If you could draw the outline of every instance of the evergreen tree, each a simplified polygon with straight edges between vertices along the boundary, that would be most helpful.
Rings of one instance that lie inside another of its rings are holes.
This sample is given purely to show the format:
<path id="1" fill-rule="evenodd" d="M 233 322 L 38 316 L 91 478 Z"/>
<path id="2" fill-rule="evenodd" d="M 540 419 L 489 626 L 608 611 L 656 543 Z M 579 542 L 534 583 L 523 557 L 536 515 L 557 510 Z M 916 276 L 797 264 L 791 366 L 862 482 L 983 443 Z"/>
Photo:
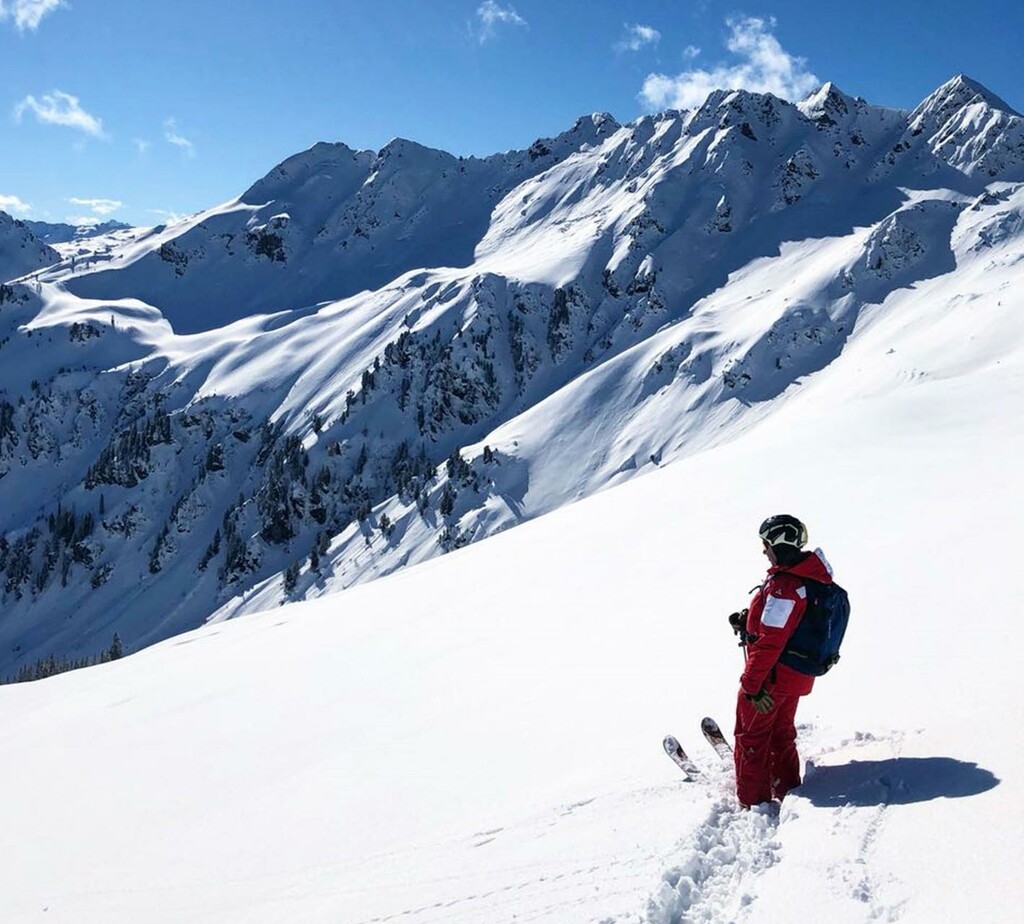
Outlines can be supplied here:
<path id="1" fill-rule="evenodd" d="M 447 517 L 451 515 L 454 509 L 456 494 L 452 487 L 450 482 L 445 484 L 439 503 L 438 510 L 443 517 Z"/>
<path id="2" fill-rule="evenodd" d="M 106 653 L 108 660 L 115 660 L 120 659 L 123 655 L 123 645 L 118 633 L 116 631 L 113 636 L 112 642 Z"/>
<path id="3" fill-rule="evenodd" d="M 296 588 L 300 569 L 299 563 L 296 561 L 289 565 L 284 574 L 283 588 L 286 594 L 291 595 Z"/>

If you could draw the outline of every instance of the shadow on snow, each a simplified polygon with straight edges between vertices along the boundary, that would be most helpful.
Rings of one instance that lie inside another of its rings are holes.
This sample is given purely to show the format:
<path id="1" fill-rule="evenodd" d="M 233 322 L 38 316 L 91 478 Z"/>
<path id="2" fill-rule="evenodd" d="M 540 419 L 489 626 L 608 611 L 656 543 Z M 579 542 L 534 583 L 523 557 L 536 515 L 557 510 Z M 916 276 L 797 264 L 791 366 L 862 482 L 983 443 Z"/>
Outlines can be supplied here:
<path id="1" fill-rule="evenodd" d="M 976 764 L 945 757 L 897 758 L 875 761 L 856 761 L 834 766 L 809 766 L 800 794 L 814 805 L 821 807 L 866 806 L 919 803 L 941 798 L 959 798 L 977 795 L 991 790 L 1001 782 L 994 774 Z"/>

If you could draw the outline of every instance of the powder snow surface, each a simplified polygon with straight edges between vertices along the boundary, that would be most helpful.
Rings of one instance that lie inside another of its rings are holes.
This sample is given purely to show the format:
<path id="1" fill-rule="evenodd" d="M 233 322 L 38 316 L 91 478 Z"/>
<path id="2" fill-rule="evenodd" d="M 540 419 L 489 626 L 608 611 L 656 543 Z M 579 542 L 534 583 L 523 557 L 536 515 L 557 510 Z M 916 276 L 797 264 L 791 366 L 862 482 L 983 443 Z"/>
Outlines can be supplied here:
<path id="1" fill-rule="evenodd" d="M 193 565 L 223 513 L 206 479 L 182 508 L 181 560 L 150 581 L 152 538 L 204 442 L 153 447 L 153 473 L 134 495 L 108 488 L 109 513 L 138 514 L 108 551 L 119 570 L 97 589 L 78 572 L 0 613 L 6 658 L 91 643 L 118 626 L 160 638 L 213 613 L 210 623 L 111 664 L 0 689 L 0 922 L 87 924 L 401 924 L 1014 921 L 1020 918 L 1024 771 L 1016 577 L 1021 549 L 1024 364 L 1022 122 L 972 82 L 957 77 L 906 118 L 824 88 L 796 108 L 749 94 L 717 94 L 685 120 L 673 113 L 622 127 L 599 115 L 526 154 L 467 163 L 400 141 L 373 155 L 322 145 L 284 163 L 238 200 L 168 228 L 121 231 L 91 239 L 4 295 L 0 386 L 32 407 L 40 426 L 2 458 L 4 516 L 27 529 L 55 497 L 94 498 L 80 482 L 119 414 L 117 369 L 158 366 L 176 412 L 208 398 L 286 423 L 314 448 L 313 412 L 343 436 L 394 428 L 386 403 L 342 424 L 347 391 L 399 333 L 443 324 L 458 356 L 476 319 L 543 318 L 552 288 L 575 278 L 593 303 L 568 354 L 553 335 L 534 381 L 476 427 L 440 433 L 474 462 L 490 446 L 487 493 L 458 514 L 460 527 L 488 540 L 440 557 L 437 528 L 398 495 L 374 501 L 398 531 L 390 544 L 352 525 L 330 539 L 328 582 L 303 565 L 297 589 L 314 599 L 282 607 L 283 551 L 239 595 L 226 598 Z M 756 528 L 767 514 L 799 514 L 852 597 L 853 617 L 841 660 L 797 713 L 806 782 L 779 806 L 739 812 L 729 771 L 699 737 L 700 718 L 712 714 L 729 733 L 741 659 L 725 615 L 744 605 L 765 570 Z M 461 194 L 470 203 L 459 235 L 415 221 L 430 171 L 453 178 L 430 193 L 436 216 Z M 685 782 L 660 746 L 671 732 L 707 771 L 701 782 Z M 774 141 L 810 136 L 764 184 L 747 171 L 772 165 Z M 324 166 L 362 205 L 330 206 L 318 190 Z M 354 294 L 325 293 L 343 240 Z M 657 257 L 662 301 L 634 298 Z M 249 435 L 227 444 L 226 482 Z M 595 338 L 601 362 L 584 362 L 585 336 Z M 56 414 L 62 430 L 37 447 Z"/>
<path id="2" fill-rule="evenodd" d="M 0 788 L 7 796 L 0 836 L 0 920 L 23 922 L 410 922 L 611 922 L 1010 921 L 1020 912 L 1024 781 L 1014 576 L 1021 547 L 1021 358 L 1019 320 L 1005 319 L 1000 346 L 972 342 L 966 304 L 925 321 L 910 310 L 869 319 L 828 371 L 739 438 L 461 551 L 343 593 L 204 628 L 106 666 L 0 690 Z M 807 781 L 776 810 L 738 811 L 728 772 L 700 739 L 699 719 L 711 713 L 729 730 L 740 657 L 725 619 L 763 572 L 756 527 L 764 515 L 782 510 L 803 516 L 852 596 L 854 614 L 841 662 L 802 705 L 798 718 Z M 684 783 L 659 744 L 671 731 L 709 772 L 706 782 Z"/>

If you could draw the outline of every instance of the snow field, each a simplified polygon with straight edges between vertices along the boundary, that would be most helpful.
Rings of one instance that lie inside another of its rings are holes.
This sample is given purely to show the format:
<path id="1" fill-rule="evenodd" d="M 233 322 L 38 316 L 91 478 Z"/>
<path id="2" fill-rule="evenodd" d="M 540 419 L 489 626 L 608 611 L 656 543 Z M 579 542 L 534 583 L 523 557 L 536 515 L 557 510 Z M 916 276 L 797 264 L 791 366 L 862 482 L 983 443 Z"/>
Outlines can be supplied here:
<path id="1" fill-rule="evenodd" d="M 282 608 L 274 577 L 200 629 L 102 667 L 0 691 L 0 791 L 8 794 L 0 837 L 0 922 L 169 922 L 548 922 L 626 924 L 1015 920 L 1021 907 L 1022 741 L 1013 586 L 1021 542 L 1022 348 L 1019 287 L 1021 187 L 992 183 L 982 209 L 943 189 L 914 193 L 878 226 L 860 226 L 841 208 L 812 235 L 754 241 L 753 258 L 685 316 L 637 340 L 487 436 L 504 455 L 497 493 L 482 513 L 489 531 L 553 510 L 516 530 L 346 592 Z M 728 733 L 741 659 L 725 620 L 764 573 L 755 527 L 767 514 L 788 511 L 803 517 L 853 599 L 853 620 L 841 663 L 800 707 L 801 751 L 808 764 L 806 784 L 778 809 L 737 812 L 727 772 L 700 739 L 699 718 L 714 714 Z M 160 312 L 136 300 L 87 302 L 44 282 L 40 325 L 118 310 L 138 321 L 132 335 L 99 342 L 120 364 L 151 346 L 176 377 L 283 414 L 334 407 L 351 378 L 331 375 L 345 355 L 365 365 L 387 341 L 385 304 L 397 320 L 417 300 L 439 316 L 449 295 L 469 312 L 472 271 L 436 270 L 403 278 L 410 292 L 359 295 L 302 318 L 247 317 L 219 331 L 172 336 Z M 566 232 L 565 267 L 578 271 L 595 226 L 571 203 L 507 252 L 506 272 L 530 270 L 536 241 Z M 335 539 L 332 562 L 362 578 L 436 552 L 436 534 L 425 531 L 383 566 L 355 530 Z M 708 782 L 685 784 L 659 745 L 669 731 L 710 771 Z M 297 364 L 328 324 L 336 338 L 309 367 Z M 642 468 L 650 474 L 566 508 L 566 500 L 626 479 Z M 36 367 L 24 355 L 0 369 L 13 382 Z M 181 586 L 146 601 L 163 618 Z M 117 258 L 140 267 L 154 240 Z M 693 281 L 664 274 L 673 291 L 692 291 Z M 707 150 L 709 164 L 729 151 L 720 142 Z M 558 260 L 536 270 L 560 280 Z M 234 222 L 230 204 L 212 217 Z"/>
<path id="2" fill-rule="evenodd" d="M 1022 436 L 1000 422 L 1022 397 L 1020 377 L 1004 363 L 955 380 L 911 380 L 890 394 L 833 400 L 862 380 L 854 348 L 819 387 L 796 397 L 747 436 L 446 557 L 339 595 L 199 630 L 101 668 L 0 691 L 5 751 L 18 756 L 0 768 L 0 786 L 16 794 L 0 834 L 0 917 L 22 921 L 523 921 L 788 921 L 796 914 L 835 921 L 1009 919 L 1021 896 L 1014 876 L 1021 823 L 1020 727 L 1006 709 L 1015 689 L 1010 596 L 978 591 L 1014 569 L 1021 504 L 1014 474 Z M 854 617 L 843 660 L 801 707 L 802 753 L 816 764 L 803 791 L 787 800 L 780 815 L 737 815 L 724 785 L 685 784 L 660 749 L 661 736 L 670 731 L 705 765 L 716 759 L 699 737 L 699 717 L 712 713 L 728 731 L 740 658 L 724 619 L 763 572 L 755 529 L 765 511 L 798 510 L 853 595 Z"/>

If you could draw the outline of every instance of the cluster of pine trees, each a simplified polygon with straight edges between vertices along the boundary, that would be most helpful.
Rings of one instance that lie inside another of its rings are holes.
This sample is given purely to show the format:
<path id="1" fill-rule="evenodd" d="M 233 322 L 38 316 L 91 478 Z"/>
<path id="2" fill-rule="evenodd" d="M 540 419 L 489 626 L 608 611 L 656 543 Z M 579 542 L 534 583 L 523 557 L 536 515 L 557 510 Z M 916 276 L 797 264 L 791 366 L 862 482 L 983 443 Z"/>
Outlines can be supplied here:
<path id="1" fill-rule="evenodd" d="M 118 485 L 131 488 L 135 486 L 150 473 L 151 461 L 151 450 L 155 445 L 173 443 L 170 415 L 160 407 L 153 415 L 141 421 L 137 421 L 117 433 L 89 468 L 85 477 L 85 487 L 91 489 L 101 484 Z"/>
<path id="2" fill-rule="evenodd" d="M 4 574 L 3 595 L 11 594 L 17 599 L 22 599 L 22 586 L 28 584 L 35 594 L 47 588 L 55 571 L 59 570 L 62 586 L 67 586 L 70 569 L 76 562 L 90 568 L 93 564 L 93 552 L 87 540 L 94 531 L 96 520 L 92 513 L 77 514 L 74 508 L 64 508 L 58 503 L 58 509 L 46 518 L 47 534 L 36 526 L 11 541 L 0 535 L 0 574 Z"/>
<path id="3" fill-rule="evenodd" d="M 458 514 L 474 502 L 459 502 L 460 491 L 482 489 L 477 471 L 454 448 L 445 459 L 457 436 L 482 432 L 540 366 L 545 343 L 555 361 L 570 347 L 579 294 L 570 288 L 556 290 L 547 303 L 541 292 L 517 292 L 505 326 L 506 301 L 481 284 L 469 324 L 404 331 L 354 379 L 342 413 L 332 419 L 310 412 L 307 432 L 282 419 L 257 425 L 242 405 L 203 399 L 177 411 L 179 397 L 139 369 L 127 374 L 116 406 L 117 423 L 113 434 L 88 463 L 81 487 L 89 491 L 109 485 L 110 516 L 100 494 L 97 513 L 79 513 L 59 500 L 56 511 L 0 539 L 0 590 L 21 600 L 24 588 L 40 595 L 58 576 L 66 585 L 71 567 L 82 565 L 93 589 L 100 589 L 124 562 L 116 549 L 134 550 L 126 543 L 136 532 L 146 547 L 140 578 L 149 582 L 199 543 L 198 574 L 213 572 L 219 584 L 244 584 L 252 574 L 268 575 L 286 560 L 285 588 L 295 589 L 303 561 L 316 573 L 332 538 L 357 520 L 390 543 L 397 527 L 386 515 L 370 524 L 373 507 L 395 495 L 436 523 L 442 548 L 448 551 L 470 541 L 458 527 Z M 33 429 L 19 422 L 20 408 L 0 398 L 0 457 Z M 395 407 L 408 426 L 398 436 L 370 431 L 376 421 L 394 415 Z M 31 669 L 33 674 L 83 665 L 52 658 Z M 160 478 L 159 491 L 133 492 L 144 480 Z M 81 324 L 72 337 L 90 340 L 94 333 Z M 436 491 L 439 462 L 448 476 Z M 494 461 L 494 453 L 485 447 L 483 463 Z M 161 445 L 174 452 L 153 453 Z"/>
<path id="4" fill-rule="evenodd" d="M 22 666 L 17 674 L 0 679 L 0 684 L 20 683 L 38 680 L 58 674 L 120 659 L 124 654 L 124 647 L 119 635 L 115 631 L 110 646 L 95 656 L 73 659 L 65 657 L 59 658 L 52 654 L 45 658 L 38 659 L 34 664 Z"/>

